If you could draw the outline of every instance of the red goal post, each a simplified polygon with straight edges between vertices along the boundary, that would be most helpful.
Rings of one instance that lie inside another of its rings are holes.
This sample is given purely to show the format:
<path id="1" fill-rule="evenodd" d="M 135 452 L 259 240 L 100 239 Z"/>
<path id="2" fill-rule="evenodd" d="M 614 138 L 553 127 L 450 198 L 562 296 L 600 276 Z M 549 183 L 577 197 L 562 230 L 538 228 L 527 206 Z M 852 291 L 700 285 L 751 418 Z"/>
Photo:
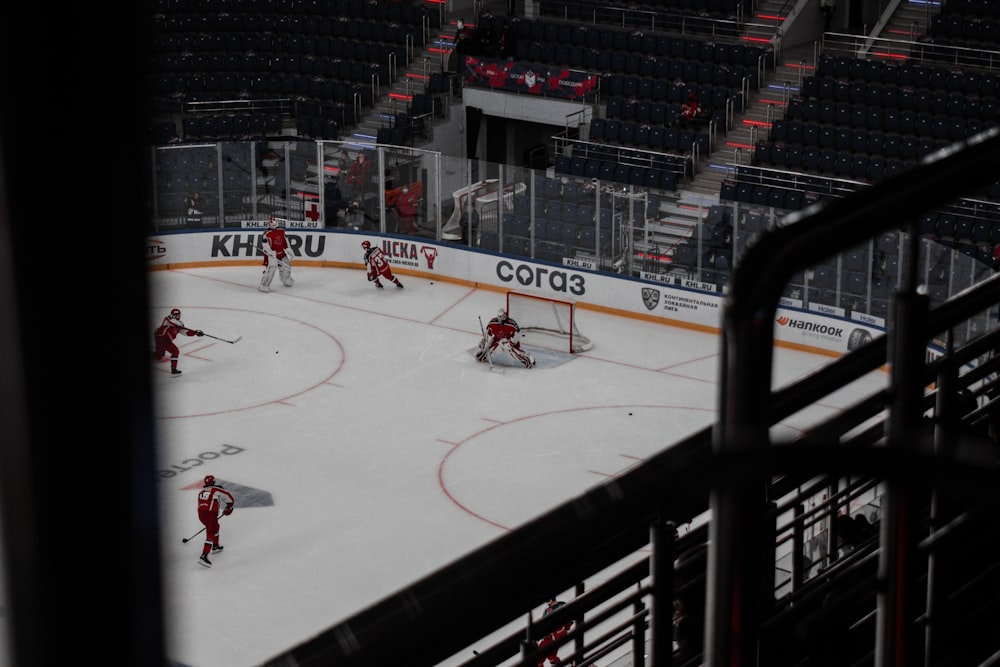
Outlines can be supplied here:
<path id="1" fill-rule="evenodd" d="M 580 332 L 576 317 L 576 304 L 572 301 L 514 291 L 507 291 L 507 314 L 517 322 L 528 343 L 536 343 L 543 347 L 576 353 L 590 350 L 594 347 L 592 341 Z"/>

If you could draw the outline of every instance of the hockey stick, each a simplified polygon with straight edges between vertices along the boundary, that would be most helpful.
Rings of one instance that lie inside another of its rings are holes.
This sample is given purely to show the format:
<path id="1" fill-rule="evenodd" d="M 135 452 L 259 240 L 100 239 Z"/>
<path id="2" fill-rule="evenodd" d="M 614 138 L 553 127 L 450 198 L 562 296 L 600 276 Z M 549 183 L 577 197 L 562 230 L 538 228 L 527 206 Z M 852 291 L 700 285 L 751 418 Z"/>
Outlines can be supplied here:
<path id="1" fill-rule="evenodd" d="M 191 536 L 187 538 L 182 538 L 182 543 L 186 543 L 193 539 L 206 530 L 207 526 L 203 526 L 201 529 Z M 226 516 L 223 514 L 218 517 L 219 521 L 221 521 L 222 516 Z"/>
<path id="2" fill-rule="evenodd" d="M 504 370 L 493 363 L 491 352 L 486 341 L 485 330 L 480 315 L 479 320 L 483 338 L 484 350 L 489 364 L 490 370 L 499 373 L 504 374 Z"/>
<path id="3" fill-rule="evenodd" d="M 286 251 L 284 260 L 275 258 L 275 261 L 277 261 L 279 265 L 284 267 L 290 271 L 292 267 L 291 260 L 291 252 L 289 247 Z M 255 247 L 266 255 L 270 255 L 263 248 L 263 247 L 258 244 Z"/>
<path id="4" fill-rule="evenodd" d="M 487 341 L 485 334 L 485 329 L 480 315 L 479 322 L 481 327 L 483 351 L 485 352 L 488 361 L 491 368 L 493 367 L 493 364 Z"/>
<path id="5" fill-rule="evenodd" d="M 186 543 L 193 539 L 206 530 L 205 526 L 202 527 L 202 528 L 193 535 L 187 538 L 182 538 L 182 543 Z"/>
<path id="6" fill-rule="evenodd" d="M 242 336 L 237 337 L 235 340 L 229 340 L 225 339 L 203 332 L 202 331 L 202 335 L 224 342 L 231 344 L 234 344 L 238 342 L 242 339 Z M 181 327 L 187 331 L 197 331 L 186 327 Z"/>

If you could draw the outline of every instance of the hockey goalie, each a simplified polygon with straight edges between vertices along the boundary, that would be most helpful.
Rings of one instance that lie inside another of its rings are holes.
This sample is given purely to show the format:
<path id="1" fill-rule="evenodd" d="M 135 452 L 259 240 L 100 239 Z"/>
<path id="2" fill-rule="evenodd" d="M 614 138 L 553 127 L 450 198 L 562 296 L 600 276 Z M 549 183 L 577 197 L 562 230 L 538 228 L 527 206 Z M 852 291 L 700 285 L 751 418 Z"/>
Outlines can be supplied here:
<path id="1" fill-rule="evenodd" d="M 500 348 L 508 354 L 517 362 L 522 364 L 527 368 L 532 368 L 535 364 L 533 357 L 521 349 L 520 342 L 515 338 L 520 334 L 520 329 L 516 321 L 508 317 L 505 309 L 501 308 L 497 316 L 490 320 L 486 326 L 476 356 L 477 361 L 481 362 L 488 361 L 492 362 L 494 351 Z"/>
<path id="2" fill-rule="evenodd" d="M 292 252 L 283 228 L 279 226 L 276 218 L 272 216 L 269 220 L 268 229 L 263 235 L 261 240 L 263 245 L 264 258 L 263 263 L 264 267 L 258 289 L 263 292 L 268 292 L 276 270 L 278 271 L 282 284 L 290 288 L 294 283 L 291 273 Z"/>

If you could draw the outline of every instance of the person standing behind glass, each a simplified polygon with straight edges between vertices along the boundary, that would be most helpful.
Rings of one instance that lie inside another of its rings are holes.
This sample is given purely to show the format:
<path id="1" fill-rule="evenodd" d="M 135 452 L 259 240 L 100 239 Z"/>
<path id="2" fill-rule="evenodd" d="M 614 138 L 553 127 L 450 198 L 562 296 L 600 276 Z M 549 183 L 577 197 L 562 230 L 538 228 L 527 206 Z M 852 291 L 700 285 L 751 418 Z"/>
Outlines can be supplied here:
<path id="1" fill-rule="evenodd" d="M 363 200 L 365 192 L 371 178 L 372 166 L 364 152 L 359 152 L 349 169 L 345 182 L 347 190 L 345 194 L 345 198 Z"/>
<path id="2" fill-rule="evenodd" d="M 824 32 L 830 32 L 831 30 L 833 17 L 836 9 L 836 0 L 819 0 L 820 9 L 824 17 Z"/>

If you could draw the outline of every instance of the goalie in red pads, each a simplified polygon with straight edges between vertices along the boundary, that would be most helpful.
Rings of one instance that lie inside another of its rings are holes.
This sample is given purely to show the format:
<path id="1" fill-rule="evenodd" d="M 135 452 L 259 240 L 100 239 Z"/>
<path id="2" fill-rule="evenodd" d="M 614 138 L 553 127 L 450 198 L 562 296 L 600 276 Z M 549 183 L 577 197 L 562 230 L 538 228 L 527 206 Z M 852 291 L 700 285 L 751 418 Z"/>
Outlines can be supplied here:
<path id="1" fill-rule="evenodd" d="M 263 235 L 262 239 L 264 255 L 264 267 L 258 289 L 263 292 L 268 292 L 276 270 L 278 271 L 282 284 L 290 288 L 294 283 L 291 273 L 292 252 L 285 233 L 284 229 L 279 226 L 276 218 L 272 216 L 269 220 L 268 229 Z"/>
<path id="2" fill-rule="evenodd" d="M 380 277 L 392 282 L 399 288 L 403 288 L 402 284 L 392 273 L 390 264 L 386 258 L 384 253 L 380 248 L 372 247 L 370 242 L 366 240 L 361 243 L 364 253 L 364 261 L 368 268 L 367 273 L 368 281 L 374 281 L 376 288 L 383 288 Z"/>
<path id="3" fill-rule="evenodd" d="M 505 309 L 501 308 L 496 316 L 485 326 L 484 337 L 480 342 L 480 349 L 476 356 L 477 361 L 481 362 L 491 360 L 494 352 L 498 347 L 503 349 L 516 361 L 528 368 L 534 367 L 534 359 L 527 353 L 521 349 L 520 344 L 516 337 L 521 331 L 516 321 L 508 317 Z"/>

